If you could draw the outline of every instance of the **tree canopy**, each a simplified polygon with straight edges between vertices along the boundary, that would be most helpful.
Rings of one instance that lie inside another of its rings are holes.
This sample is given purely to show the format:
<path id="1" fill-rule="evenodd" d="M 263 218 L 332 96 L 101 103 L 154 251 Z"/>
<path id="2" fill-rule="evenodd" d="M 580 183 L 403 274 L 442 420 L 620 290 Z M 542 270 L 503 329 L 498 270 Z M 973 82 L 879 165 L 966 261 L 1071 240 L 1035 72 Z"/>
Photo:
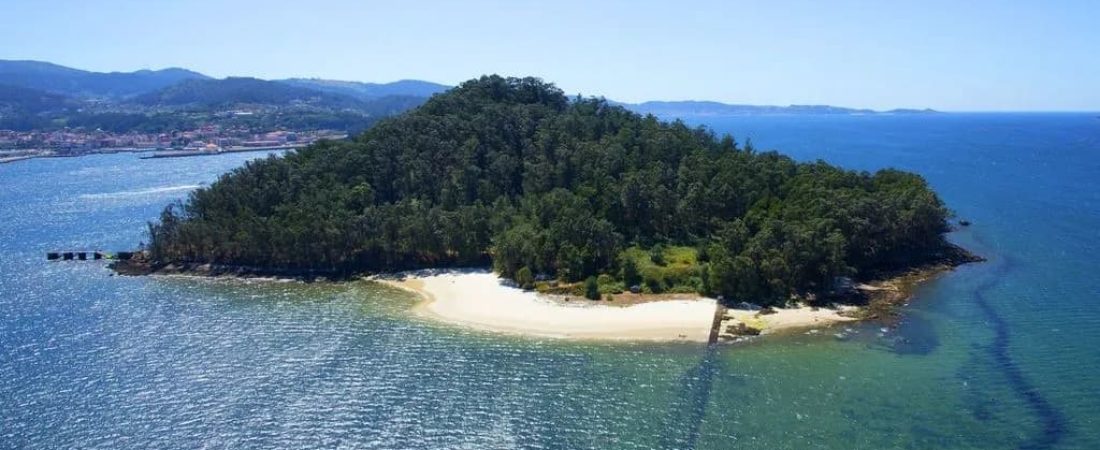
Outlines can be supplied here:
<path id="1" fill-rule="evenodd" d="M 415 110 L 383 120 L 350 142 L 322 142 L 284 156 L 252 161 L 193 193 L 186 202 L 169 206 L 158 222 L 150 224 L 150 255 L 159 262 L 197 262 L 277 268 L 326 270 L 345 274 L 491 262 L 502 275 L 529 283 L 532 274 L 576 282 L 600 275 L 638 279 L 637 265 L 622 258 L 627 249 L 663 246 L 653 254 L 660 259 L 665 245 L 697 248 L 702 265 L 698 290 L 732 299 L 778 304 L 796 293 L 826 289 L 837 276 L 855 276 L 922 263 L 945 248 L 948 210 L 920 175 L 890 169 L 872 173 L 844 170 L 821 161 L 802 163 L 774 152 L 761 152 L 708 130 L 636 114 L 597 98 L 568 98 L 557 87 L 538 79 L 485 76 L 433 97 Z"/>

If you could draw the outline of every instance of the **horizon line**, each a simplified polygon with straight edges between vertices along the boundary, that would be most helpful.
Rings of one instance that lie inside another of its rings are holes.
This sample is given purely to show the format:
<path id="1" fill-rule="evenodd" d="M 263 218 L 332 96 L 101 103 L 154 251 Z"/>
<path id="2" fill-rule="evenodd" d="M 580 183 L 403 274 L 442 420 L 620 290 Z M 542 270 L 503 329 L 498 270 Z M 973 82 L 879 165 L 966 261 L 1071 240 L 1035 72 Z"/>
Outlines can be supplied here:
<path id="1" fill-rule="evenodd" d="M 681 100 L 663 100 L 653 99 L 630 102 L 612 99 L 605 95 L 584 95 L 579 92 L 570 96 L 578 96 L 590 98 L 599 98 L 616 103 L 637 105 L 649 102 L 683 103 L 690 102 L 708 102 L 731 106 L 770 107 L 784 108 L 802 106 L 830 107 L 857 110 L 866 110 L 878 113 L 888 113 L 896 110 L 927 111 L 935 113 L 1028 114 L 1100 114 L 1100 106 L 1093 109 L 942 109 L 928 106 L 920 107 L 902 107 L 882 108 L 842 106 L 838 104 L 820 103 L 792 103 L 785 105 L 774 103 L 743 103 L 739 101 L 685 99 Z M 268 81 L 277 81 L 297 79 L 348 82 L 370 84 L 389 84 L 406 81 L 423 82 L 454 88 L 463 82 L 475 79 L 488 73 L 469 78 L 454 84 L 417 78 L 402 78 L 390 81 L 374 81 L 354 80 L 316 76 L 293 76 L 282 78 L 265 78 L 253 75 L 227 75 L 222 77 L 212 76 L 198 70 L 175 65 L 155 69 L 146 67 L 127 71 L 123 70 L 101 71 L 80 68 L 73 66 L 38 59 L 8 59 L 0 58 L 0 61 L 17 62 L 43 63 L 90 73 L 109 74 L 121 74 L 145 71 L 183 70 L 199 74 L 217 80 L 224 80 L 230 78 L 250 78 Z M 546 81 L 545 77 L 533 76 Z M 549 81 L 556 86 L 557 82 Z"/>

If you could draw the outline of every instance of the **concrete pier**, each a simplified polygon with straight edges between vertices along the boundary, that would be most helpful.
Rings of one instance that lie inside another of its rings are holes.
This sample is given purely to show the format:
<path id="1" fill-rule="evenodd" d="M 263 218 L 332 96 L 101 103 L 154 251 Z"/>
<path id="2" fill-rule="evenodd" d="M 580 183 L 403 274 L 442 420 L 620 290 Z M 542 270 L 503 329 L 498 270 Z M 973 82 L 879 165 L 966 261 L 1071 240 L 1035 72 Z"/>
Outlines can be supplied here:
<path id="1" fill-rule="evenodd" d="M 719 338 L 721 322 L 726 312 L 726 307 L 719 303 L 716 306 L 715 314 L 714 314 L 710 332 L 708 339 L 708 345 L 713 345 L 717 343 Z"/>

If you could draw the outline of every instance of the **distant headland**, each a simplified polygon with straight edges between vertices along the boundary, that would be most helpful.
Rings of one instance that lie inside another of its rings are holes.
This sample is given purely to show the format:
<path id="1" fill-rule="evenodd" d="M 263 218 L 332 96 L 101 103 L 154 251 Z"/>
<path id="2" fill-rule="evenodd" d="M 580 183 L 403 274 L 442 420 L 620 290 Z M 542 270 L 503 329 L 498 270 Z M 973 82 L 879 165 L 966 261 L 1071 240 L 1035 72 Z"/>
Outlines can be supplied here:
<path id="1" fill-rule="evenodd" d="M 858 108 L 852 108 L 824 105 L 800 105 L 778 106 L 734 104 L 729 104 L 710 101 L 650 101 L 636 104 L 620 104 L 630 110 L 643 114 L 653 114 L 660 117 L 708 117 L 762 115 L 904 115 L 927 114 L 941 114 L 941 112 L 930 109 L 909 109 L 903 108 L 880 111 Z"/>

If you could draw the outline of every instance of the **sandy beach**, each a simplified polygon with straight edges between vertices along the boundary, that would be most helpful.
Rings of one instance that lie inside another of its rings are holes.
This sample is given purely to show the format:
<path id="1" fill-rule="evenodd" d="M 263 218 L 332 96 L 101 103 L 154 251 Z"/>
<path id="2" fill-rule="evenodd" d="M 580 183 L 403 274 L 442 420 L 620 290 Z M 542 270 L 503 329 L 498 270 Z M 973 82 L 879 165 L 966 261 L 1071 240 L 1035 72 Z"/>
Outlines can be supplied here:
<path id="1" fill-rule="evenodd" d="M 590 340 L 662 341 L 707 342 L 717 304 L 714 299 L 698 297 L 648 302 L 623 306 L 578 299 L 568 301 L 509 286 L 490 271 L 431 271 L 408 273 L 393 277 L 373 278 L 379 282 L 418 293 L 424 299 L 413 308 L 415 314 L 443 322 L 482 330 L 545 337 Z M 777 309 L 777 313 L 754 318 L 755 311 L 728 309 L 723 327 L 734 319 L 763 324 L 766 333 L 792 328 L 817 326 L 843 320 L 853 320 L 826 309 L 793 308 Z"/>
<path id="2" fill-rule="evenodd" d="M 644 303 L 622 307 L 579 299 L 567 302 L 505 285 L 495 274 L 487 271 L 445 271 L 431 274 L 406 274 L 400 279 L 381 279 L 377 281 L 419 293 L 425 299 L 413 308 L 416 314 L 449 323 L 483 330 L 545 337 L 598 340 L 670 341 L 707 341 L 716 306 L 715 300 L 701 298 Z"/>

